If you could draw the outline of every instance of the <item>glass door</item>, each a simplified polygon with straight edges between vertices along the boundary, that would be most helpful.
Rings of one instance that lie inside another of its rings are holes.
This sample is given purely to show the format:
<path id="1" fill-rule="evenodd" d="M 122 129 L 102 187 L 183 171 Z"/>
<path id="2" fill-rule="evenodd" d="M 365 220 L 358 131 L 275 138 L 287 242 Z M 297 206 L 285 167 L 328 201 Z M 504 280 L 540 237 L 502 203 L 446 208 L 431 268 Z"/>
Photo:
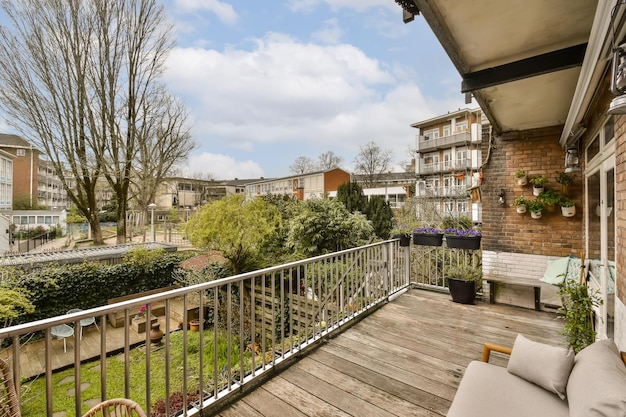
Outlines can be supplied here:
<path id="1" fill-rule="evenodd" d="M 590 278 L 589 285 L 591 291 L 598 291 L 604 303 L 596 310 L 596 330 L 599 338 L 613 337 L 615 278 L 615 170 L 615 157 L 613 156 L 603 162 L 587 176 L 587 257 Z"/>

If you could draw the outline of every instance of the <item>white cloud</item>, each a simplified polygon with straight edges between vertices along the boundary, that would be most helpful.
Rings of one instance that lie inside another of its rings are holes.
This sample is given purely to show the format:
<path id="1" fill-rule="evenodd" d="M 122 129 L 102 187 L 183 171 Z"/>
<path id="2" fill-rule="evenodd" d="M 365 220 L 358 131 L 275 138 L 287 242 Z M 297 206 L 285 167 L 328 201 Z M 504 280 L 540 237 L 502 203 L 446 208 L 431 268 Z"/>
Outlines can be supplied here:
<path id="1" fill-rule="evenodd" d="M 367 56 L 357 47 L 346 44 L 323 45 L 299 42 L 288 36 L 268 33 L 263 39 L 252 39 L 253 47 L 248 50 L 232 48 L 220 51 L 195 47 L 174 49 L 169 59 L 166 81 L 174 93 L 184 96 L 194 119 L 192 134 L 199 145 L 199 151 L 238 155 L 243 155 L 262 164 L 267 176 L 287 175 L 287 168 L 295 152 L 308 152 L 313 159 L 326 150 L 332 150 L 344 156 L 346 163 L 351 164 L 360 147 L 371 140 L 394 152 L 394 161 L 408 161 L 407 149 L 414 141 L 415 130 L 409 127 L 411 123 L 432 117 L 462 105 L 462 96 L 436 101 L 424 97 L 413 80 L 413 71 L 394 66 L 390 68 Z M 231 158 L 228 164 L 260 176 L 260 167 L 242 164 Z M 210 172 L 234 172 L 231 176 L 246 177 L 242 172 L 214 170 Z M 199 163 L 206 172 L 210 163 Z"/>
<path id="2" fill-rule="evenodd" d="M 174 2 L 175 8 L 179 9 L 180 11 L 187 12 L 208 11 L 214 13 L 223 24 L 233 25 L 238 21 L 239 17 L 232 5 L 218 0 L 175 0 Z"/>
<path id="3" fill-rule="evenodd" d="M 289 9 L 294 12 L 310 13 L 318 6 L 321 4 L 326 4 L 331 10 L 336 11 L 342 9 L 351 9 L 359 12 L 363 12 L 375 7 L 382 7 L 395 10 L 400 10 L 398 5 L 388 0 L 361 0 L 357 1 L 353 0 L 289 0 L 288 5 Z"/>
<path id="4" fill-rule="evenodd" d="M 343 35 L 343 30 L 339 26 L 337 18 L 333 18 L 327 20 L 323 22 L 323 28 L 320 30 L 312 34 L 312 38 L 323 43 L 330 44 L 334 44 L 338 43 Z"/>
<path id="5" fill-rule="evenodd" d="M 230 179 L 239 178 L 241 179 L 258 178 L 263 175 L 263 169 L 255 162 L 250 160 L 244 161 L 238 161 L 229 156 L 219 154 L 205 153 L 207 152 L 196 155 L 192 155 L 189 159 L 186 169 L 185 175 L 191 175 L 195 173 L 209 174 L 215 179 Z"/>

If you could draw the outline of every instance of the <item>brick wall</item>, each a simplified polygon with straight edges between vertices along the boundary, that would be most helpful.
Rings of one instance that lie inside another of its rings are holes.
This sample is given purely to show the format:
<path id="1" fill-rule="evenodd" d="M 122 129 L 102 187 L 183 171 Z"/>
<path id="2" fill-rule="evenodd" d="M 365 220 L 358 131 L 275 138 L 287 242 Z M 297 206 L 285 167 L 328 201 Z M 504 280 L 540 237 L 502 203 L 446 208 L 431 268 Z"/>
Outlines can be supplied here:
<path id="1" fill-rule="evenodd" d="M 13 199 L 22 196 L 29 196 L 31 193 L 31 186 L 32 188 L 33 205 L 37 203 L 37 187 L 38 183 L 37 179 L 38 167 L 38 152 L 27 148 L 25 150 L 25 155 L 21 156 L 17 156 L 17 150 L 14 148 L 4 148 L 4 150 L 14 155 L 13 162 Z M 32 158 L 33 166 L 31 172 L 31 152 L 33 153 Z"/>
<path id="2" fill-rule="evenodd" d="M 555 181 L 556 172 L 564 170 L 565 151 L 559 145 L 559 136 L 552 131 L 532 132 L 533 136 L 515 140 L 503 140 L 498 137 L 494 138 L 489 153 L 489 137 L 483 137 L 483 161 L 489 156 L 489 161 L 483 170 L 482 189 L 483 223 L 482 250 L 560 257 L 571 255 L 579 257 L 583 248 L 583 242 L 582 175 L 578 173 L 574 182 L 570 188 L 569 196 L 576 201 L 577 214 L 572 218 L 562 217 L 559 206 L 551 213 L 544 211 L 542 218 L 535 220 L 530 217 L 530 213 L 518 214 L 513 204 L 514 199 L 519 196 L 534 198 L 531 184 L 520 186 L 516 185 L 515 171 L 523 168 L 531 177 L 541 174 L 549 180 L 545 187 L 560 191 L 560 185 Z M 497 202 L 500 191 L 504 190 L 506 202 L 503 206 Z"/>

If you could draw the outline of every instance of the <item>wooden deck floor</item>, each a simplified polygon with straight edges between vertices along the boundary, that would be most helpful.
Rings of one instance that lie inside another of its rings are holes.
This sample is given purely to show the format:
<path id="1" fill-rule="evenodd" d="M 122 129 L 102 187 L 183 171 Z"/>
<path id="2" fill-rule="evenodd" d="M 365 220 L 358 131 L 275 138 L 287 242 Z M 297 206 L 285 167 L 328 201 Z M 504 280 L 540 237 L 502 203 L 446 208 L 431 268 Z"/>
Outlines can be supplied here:
<path id="1" fill-rule="evenodd" d="M 449 295 L 418 290 L 412 290 L 383 307 L 348 330 L 320 347 L 219 414 L 223 417 L 294 416 L 445 416 L 464 371 L 471 360 L 480 360 L 483 343 L 487 341 L 512 346 L 517 333 L 521 333 L 533 340 L 563 346 L 566 342 L 561 334 L 563 323 L 552 313 L 485 303 L 469 306 L 451 303 Z M 506 357 L 494 354 L 491 362 L 506 365 Z"/>

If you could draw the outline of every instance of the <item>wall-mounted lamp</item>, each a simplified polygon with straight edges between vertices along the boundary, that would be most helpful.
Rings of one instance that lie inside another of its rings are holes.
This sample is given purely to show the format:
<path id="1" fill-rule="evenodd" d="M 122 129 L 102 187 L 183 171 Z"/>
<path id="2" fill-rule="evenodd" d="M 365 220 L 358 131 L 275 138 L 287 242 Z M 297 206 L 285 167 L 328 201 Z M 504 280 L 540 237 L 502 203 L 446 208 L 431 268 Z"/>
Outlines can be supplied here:
<path id="1" fill-rule="evenodd" d="M 504 205 L 505 203 L 505 193 L 504 189 L 501 189 L 498 200 L 498 202 L 500 205 Z"/>
<path id="2" fill-rule="evenodd" d="M 581 171 L 580 160 L 577 147 L 571 147 L 566 150 L 565 161 L 565 172 L 568 173 L 577 172 Z"/>
<path id="3" fill-rule="evenodd" d="M 611 43 L 613 55 L 611 83 L 610 91 L 616 96 L 611 102 L 609 108 L 608 113 L 613 115 L 620 114 L 626 114 L 626 43 L 622 43 L 621 45 L 616 45 L 615 36 L 616 38 L 615 17 L 617 13 L 617 8 L 624 2 L 620 2 L 612 9 L 610 26 L 613 36 Z"/>

